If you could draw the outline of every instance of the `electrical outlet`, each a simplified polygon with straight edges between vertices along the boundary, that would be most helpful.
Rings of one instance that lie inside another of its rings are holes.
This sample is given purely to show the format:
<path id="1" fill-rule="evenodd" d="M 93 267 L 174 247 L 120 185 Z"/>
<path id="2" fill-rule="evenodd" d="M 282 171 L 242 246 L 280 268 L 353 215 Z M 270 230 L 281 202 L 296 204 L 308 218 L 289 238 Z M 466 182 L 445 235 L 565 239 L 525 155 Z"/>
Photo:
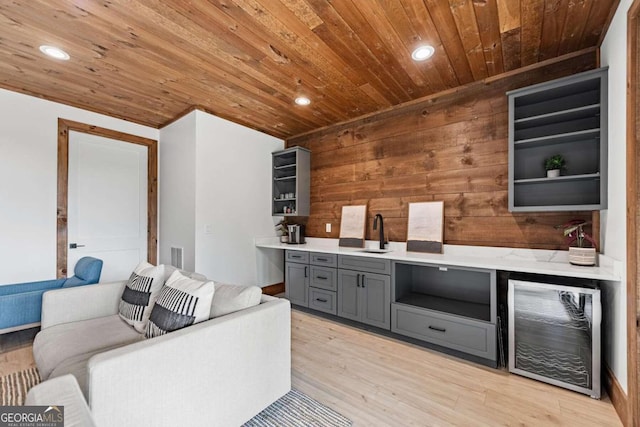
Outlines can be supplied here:
<path id="1" fill-rule="evenodd" d="M 326 223 L 325 228 L 325 232 L 327 233 L 331 233 L 332 226 L 331 223 Z"/>

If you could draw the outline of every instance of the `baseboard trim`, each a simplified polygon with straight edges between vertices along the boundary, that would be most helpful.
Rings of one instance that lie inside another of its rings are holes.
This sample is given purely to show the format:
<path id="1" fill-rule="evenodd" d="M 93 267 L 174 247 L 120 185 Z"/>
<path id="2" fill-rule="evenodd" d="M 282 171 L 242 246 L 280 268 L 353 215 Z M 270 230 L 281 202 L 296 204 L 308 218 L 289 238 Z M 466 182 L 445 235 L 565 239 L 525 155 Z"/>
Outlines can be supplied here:
<path id="1" fill-rule="evenodd" d="M 634 427 L 628 425 L 628 401 L 627 396 L 617 380 L 615 376 L 607 364 L 603 362 L 604 370 L 604 386 L 619 417 L 625 427 Z"/>
<path id="2" fill-rule="evenodd" d="M 262 293 L 267 295 L 271 295 L 271 296 L 279 294 L 285 292 L 285 284 L 283 283 L 280 283 L 271 285 L 263 287 L 262 288 Z"/>

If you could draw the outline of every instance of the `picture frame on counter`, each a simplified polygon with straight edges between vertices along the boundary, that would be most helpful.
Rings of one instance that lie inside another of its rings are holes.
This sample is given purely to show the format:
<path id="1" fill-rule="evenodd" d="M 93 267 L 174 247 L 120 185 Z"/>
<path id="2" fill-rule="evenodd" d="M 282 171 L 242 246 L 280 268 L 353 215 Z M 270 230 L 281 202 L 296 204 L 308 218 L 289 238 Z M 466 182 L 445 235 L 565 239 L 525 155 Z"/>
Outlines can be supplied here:
<path id="1" fill-rule="evenodd" d="M 435 253 L 443 253 L 443 245 L 444 201 L 434 201 L 432 202 L 409 203 L 408 227 L 407 242 L 407 251 L 412 252 Z"/>
<path id="2" fill-rule="evenodd" d="M 339 247 L 347 247 L 362 248 L 365 244 L 365 235 L 366 219 L 367 205 L 354 205 L 350 206 L 343 206 L 342 211 L 340 228 L 339 243 Z"/>

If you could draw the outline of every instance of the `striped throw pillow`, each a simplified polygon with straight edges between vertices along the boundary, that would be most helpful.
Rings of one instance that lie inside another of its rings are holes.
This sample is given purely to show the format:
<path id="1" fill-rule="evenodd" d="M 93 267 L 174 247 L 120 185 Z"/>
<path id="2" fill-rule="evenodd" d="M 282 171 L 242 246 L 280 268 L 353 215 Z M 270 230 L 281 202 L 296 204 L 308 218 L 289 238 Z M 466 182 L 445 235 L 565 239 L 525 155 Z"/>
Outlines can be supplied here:
<path id="1" fill-rule="evenodd" d="M 152 309 L 145 333 L 145 338 L 153 338 L 209 319 L 209 314 L 215 289 L 212 281 L 199 281 L 185 276 L 179 271 L 174 271 L 160 291 L 159 296 Z"/>
<path id="2" fill-rule="evenodd" d="M 144 333 L 153 304 L 164 282 L 164 265 L 154 266 L 146 262 L 141 262 L 132 273 L 122 295 L 119 305 L 119 314 L 121 318 L 136 329 L 139 333 Z"/>

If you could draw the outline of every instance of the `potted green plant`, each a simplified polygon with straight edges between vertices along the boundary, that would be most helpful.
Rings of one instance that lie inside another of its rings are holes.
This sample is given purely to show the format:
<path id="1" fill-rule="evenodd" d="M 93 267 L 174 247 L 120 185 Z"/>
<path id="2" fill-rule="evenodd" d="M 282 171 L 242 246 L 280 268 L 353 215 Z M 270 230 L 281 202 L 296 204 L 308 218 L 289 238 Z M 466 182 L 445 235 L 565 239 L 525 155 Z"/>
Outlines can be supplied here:
<path id="1" fill-rule="evenodd" d="M 287 218 L 283 218 L 275 227 L 277 233 L 278 232 L 279 234 L 281 243 L 287 243 L 288 241 L 288 230 L 287 226 L 289 225 Z"/>
<path id="2" fill-rule="evenodd" d="M 565 167 L 566 162 L 562 155 L 557 154 L 545 159 L 544 163 L 545 169 L 547 173 L 547 177 L 559 177 L 561 169 Z"/>
<path id="3" fill-rule="evenodd" d="M 585 226 L 592 223 L 589 221 L 577 219 L 562 225 L 556 226 L 557 229 L 562 229 L 569 248 L 569 263 L 582 266 L 594 266 L 596 263 L 596 253 L 597 245 L 595 241 L 589 234 L 584 231 Z"/>

